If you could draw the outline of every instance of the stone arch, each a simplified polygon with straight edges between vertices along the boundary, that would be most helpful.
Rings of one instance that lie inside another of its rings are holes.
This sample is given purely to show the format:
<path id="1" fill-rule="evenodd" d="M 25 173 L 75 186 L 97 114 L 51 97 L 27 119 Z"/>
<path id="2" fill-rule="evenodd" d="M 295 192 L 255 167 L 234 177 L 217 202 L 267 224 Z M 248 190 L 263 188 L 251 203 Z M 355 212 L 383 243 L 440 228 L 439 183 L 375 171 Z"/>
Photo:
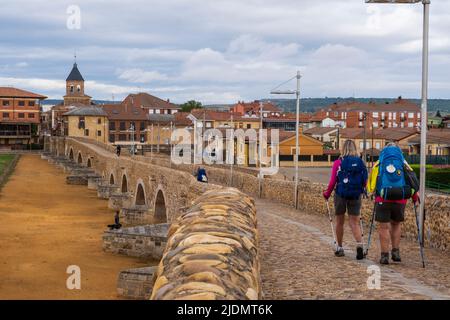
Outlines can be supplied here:
<path id="1" fill-rule="evenodd" d="M 78 153 L 77 162 L 79 164 L 83 164 L 83 158 L 81 152 Z"/>
<path id="2" fill-rule="evenodd" d="M 123 174 L 122 179 L 121 188 L 121 192 L 124 193 L 128 192 L 128 180 L 126 174 Z"/>
<path id="3" fill-rule="evenodd" d="M 75 161 L 74 160 L 74 153 L 72 148 L 70 148 L 69 155 L 69 160 Z"/>
<path id="4" fill-rule="evenodd" d="M 142 182 L 138 182 L 136 189 L 135 205 L 138 206 L 145 206 L 146 204 L 146 198 L 144 186 Z"/>
<path id="5" fill-rule="evenodd" d="M 164 194 L 162 190 L 158 189 L 155 199 L 154 204 L 155 202 L 154 213 L 154 223 L 156 224 L 163 223 L 167 223 L 167 215 L 166 202 Z"/>
<path id="6" fill-rule="evenodd" d="M 115 183 L 115 178 L 113 173 L 110 174 L 109 183 L 110 185 L 114 185 Z"/>
<path id="7" fill-rule="evenodd" d="M 87 167 L 90 168 L 92 167 L 92 163 L 91 159 L 93 158 L 88 158 L 87 163 Z"/>

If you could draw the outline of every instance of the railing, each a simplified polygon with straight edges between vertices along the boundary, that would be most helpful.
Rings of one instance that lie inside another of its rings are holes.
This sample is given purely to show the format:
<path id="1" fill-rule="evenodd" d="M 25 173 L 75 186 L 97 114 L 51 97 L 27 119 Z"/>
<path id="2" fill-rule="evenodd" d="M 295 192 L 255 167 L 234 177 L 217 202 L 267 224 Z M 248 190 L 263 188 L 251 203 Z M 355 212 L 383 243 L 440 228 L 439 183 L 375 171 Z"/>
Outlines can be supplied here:
<path id="1" fill-rule="evenodd" d="M 426 162 L 427 164 L 436 165 L 449 165 L 450 163 L 450 155 L 445 156 L 441 155 L 427 155 L 426 158 Z M 405 155 L 405 160 L 410 164 L 420 164 L 420 155 Z"/>
<path id="2" fill-rule="evenodd" d="M 15 131 L 17 130 L 12 131 L 6 130 L 8 131 L 2 130 L 4 131 L 0 131 L 0 136 L 31 136 L 31 132 L 29 131 Z"/>
<path id="3" fill-rule="evenodd" d="M 426 187 L 433 190 L 444 193 L 449 194 L 450 194 L 450 185 L 443 184 L 431 181 L 426 181 Z"/>

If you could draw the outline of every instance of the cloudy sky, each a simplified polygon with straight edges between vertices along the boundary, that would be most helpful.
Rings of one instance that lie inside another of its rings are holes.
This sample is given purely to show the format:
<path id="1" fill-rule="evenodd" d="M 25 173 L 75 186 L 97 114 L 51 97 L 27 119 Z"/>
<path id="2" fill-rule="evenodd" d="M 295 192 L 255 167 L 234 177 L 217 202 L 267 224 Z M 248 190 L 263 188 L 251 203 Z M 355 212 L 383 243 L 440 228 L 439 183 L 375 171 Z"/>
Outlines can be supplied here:
<path id="1" fill-rule="evenodd" d="M 78 66 L 86 81 L 86 93 L 97 99 L 121 99 L 129 93 L 143 91 L 178 102 L 194 99 L 207 103 L 225 103 L 269 97 L 270 90 L 295 75 L 297 68 L 302 72 L 302 97 L 396 97 L 400 95 L 411 98 L 420 96 L 422 5 L 366 5 L 363 0 L 98 0 L 54 0 L 2 1 L 0 13 L 0 86 L 13 86 L 34 91 L 57 99 L 64 94 L 64 82 L 72 66 L 76 50 Z M 433 0 L 431 8 L 431 27 L 430 96 L 434 98 L 450 98 L 450 0 Z M 77 19 L 78 7 L 81 20 Z M 286 88 L 296 85 L 292 82 Z"/>

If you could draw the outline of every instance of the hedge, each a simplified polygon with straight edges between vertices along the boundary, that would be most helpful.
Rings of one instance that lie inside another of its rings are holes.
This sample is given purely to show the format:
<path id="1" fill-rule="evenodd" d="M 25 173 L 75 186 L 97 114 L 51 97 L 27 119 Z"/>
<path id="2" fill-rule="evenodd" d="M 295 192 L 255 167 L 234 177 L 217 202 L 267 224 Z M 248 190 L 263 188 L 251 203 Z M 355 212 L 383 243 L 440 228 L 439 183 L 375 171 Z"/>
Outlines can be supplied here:
<path id="1" fill-rule="evenodd" d="M 441 169 L 435 168 L 434 169 L 431 165 L 427 165 L 426 168 L 426 180 L 432 182 L 448 185 L 450 185 L 450 168 Z M 416 172 L 417 177 L 420 177 L 420 166 L 418 165 L 411 165 L 412 169 Z"/>

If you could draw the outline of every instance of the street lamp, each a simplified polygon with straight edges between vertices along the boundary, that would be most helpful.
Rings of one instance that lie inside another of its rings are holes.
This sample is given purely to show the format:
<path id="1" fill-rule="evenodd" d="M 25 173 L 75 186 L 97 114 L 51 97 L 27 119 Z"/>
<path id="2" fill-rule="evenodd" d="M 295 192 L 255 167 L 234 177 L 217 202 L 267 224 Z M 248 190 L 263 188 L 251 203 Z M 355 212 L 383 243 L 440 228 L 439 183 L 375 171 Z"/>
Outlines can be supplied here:
<path id="1" fill-rule="evenodd" d="M 422 93 L 421 116 L 420 163 L 420 189 L 422 193 L 422 201 L 420 201 L 419 212 L 420 217 L 419 220 L 419 231 L 421 234 L 423 240 L 424 220 L 425 194 L 426 168 L 426 144 L 427 122 L 428 79 L 428 69 L 429 47 L 429 9 L 431 1 L 429 0 L 366 0 L 366 3 L 393 3 L 400 4 L 402 3 L 409 4 L 422 2 L 424 6 L 423 23 L 423 41 L 422 64 Z"/>
<path id="2" fill-rule="evenodd" d="M 298 204 L 298 184 L 299 176 L 298 169 L 299 147 L 299 120 L 300 98 L 300 82 L 301 76 L 300 71 L 297 71 L 297 76 L 293 77 L 297 79 L 297 86 L 296 90 L 288 90 L 284 91 L 278 90 L 271 90 L 271 94 L 296 94 L 296 154 L 294 163 L 295 165 L 295 182 L 294 199 L 295 203 L 294 205 L 297 210 Z M 288 80 L 288 81 L 292 80 L 293 79 Z"/>

